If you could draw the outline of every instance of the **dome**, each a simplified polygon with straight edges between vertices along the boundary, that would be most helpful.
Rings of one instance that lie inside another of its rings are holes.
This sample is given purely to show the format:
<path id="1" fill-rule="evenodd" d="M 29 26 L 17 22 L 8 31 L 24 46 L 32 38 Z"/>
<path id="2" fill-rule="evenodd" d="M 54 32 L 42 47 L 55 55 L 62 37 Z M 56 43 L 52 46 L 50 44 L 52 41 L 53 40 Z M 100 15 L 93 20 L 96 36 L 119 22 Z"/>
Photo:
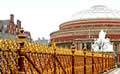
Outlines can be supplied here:
<path id="1" fill-rule="evenodd" d="M 86 19 L 90 19 L 103 18 L 120 18 L 120 12 L 117 10 L 111 9 L 103 5 L 97 5 L 90 8 L 91 9 L 84 10 L 74 14 L 71 19 L 72 20 Z"/>

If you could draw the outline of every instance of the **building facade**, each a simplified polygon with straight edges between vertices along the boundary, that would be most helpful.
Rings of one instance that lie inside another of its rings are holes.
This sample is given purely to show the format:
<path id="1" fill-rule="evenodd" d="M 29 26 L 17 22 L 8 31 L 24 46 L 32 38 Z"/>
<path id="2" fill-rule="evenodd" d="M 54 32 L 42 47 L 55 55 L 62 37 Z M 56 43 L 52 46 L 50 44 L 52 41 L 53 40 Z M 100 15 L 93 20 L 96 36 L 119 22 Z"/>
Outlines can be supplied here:
<path id="1" fill-rule="evenodd" d="M 47 45 L 49 45 L 49 40 L 44 38 L 43 36 L 41 39 L 39 37 L 38 40 L 34 41 L 40 44 Z"/>
<path id="2" fill-rule="evenodd" d="M 0 38 L 14 39 L 15 39 L 17 34 L 19 33 L 19 29 L 21 28 L 21 21 L 19 20 L 18 19 L 16 25 L 14 22 L 14 16 L 12 13 L 10 16 L 10 20 L 0 20 Z M 28 40 L 32 40 L 31 37 L 30 32 L 26 31 L 25 32 L 26 35 Z"/>
<path id="3" fill-rule="evenodd" d="M 85 46 L 87 47 L 88 51 L 91 51 L 91 46 L 98 37 L 100 30 L 104 30 L 107 33 L 106 38 L 109 37 L 111 42 L 112 42 L 113 46 L 113 48 L 117 56 L 116 59 L 119 60 L 119 63 L 120 63 L 120 59 L 119 59 L 120 57 L 120 16 L 117 10 L 114 10 L 109 8 L 105 6 L 99 5 L 95 6 L 94 6 L 89 9 L 82 11 L 79 12 L 73 15 L 73 17 L 68 21 L 61 24 L 60 23 L 59 30 L 59 31 L 54 32 L 50 34 L 51 40 L 53 40 L 54 39 L 57 44 L 58 47 L 61 47 L 70 48 L 73 41 L 75 42 L 76 48 L 78 50 L 82 50 L 84 47 Z"/>

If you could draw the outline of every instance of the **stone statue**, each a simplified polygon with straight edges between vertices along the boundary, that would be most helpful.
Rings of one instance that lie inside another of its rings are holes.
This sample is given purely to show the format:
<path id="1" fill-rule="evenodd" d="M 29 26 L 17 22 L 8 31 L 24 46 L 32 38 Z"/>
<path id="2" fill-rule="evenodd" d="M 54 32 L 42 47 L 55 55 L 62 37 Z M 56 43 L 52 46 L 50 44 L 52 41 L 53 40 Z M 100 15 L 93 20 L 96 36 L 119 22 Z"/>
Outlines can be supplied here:
<path id="1" fill-rule="evenodd" d="M 92 46 L 92 49 L 93 47 L 94 51 L 103 52 L 113 52 L 113 45 L 111 43 L 109 38 L 105 38 L 106 34 L 106 31 L 105 33 L 102 29 L 99 33 L 99 37 L 94 43 Z"/>

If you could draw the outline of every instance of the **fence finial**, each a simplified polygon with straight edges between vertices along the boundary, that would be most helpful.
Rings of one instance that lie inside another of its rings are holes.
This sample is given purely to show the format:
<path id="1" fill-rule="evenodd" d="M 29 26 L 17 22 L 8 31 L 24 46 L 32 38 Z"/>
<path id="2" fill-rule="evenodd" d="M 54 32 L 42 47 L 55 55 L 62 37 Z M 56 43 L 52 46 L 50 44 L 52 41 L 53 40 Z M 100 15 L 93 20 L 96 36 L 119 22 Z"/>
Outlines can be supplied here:
<path id="1" fill-rule="evenodd" d="M 52 46 L 54 50 L 56 48 L 56 44 L 54 38 L 52 41 Z"/>

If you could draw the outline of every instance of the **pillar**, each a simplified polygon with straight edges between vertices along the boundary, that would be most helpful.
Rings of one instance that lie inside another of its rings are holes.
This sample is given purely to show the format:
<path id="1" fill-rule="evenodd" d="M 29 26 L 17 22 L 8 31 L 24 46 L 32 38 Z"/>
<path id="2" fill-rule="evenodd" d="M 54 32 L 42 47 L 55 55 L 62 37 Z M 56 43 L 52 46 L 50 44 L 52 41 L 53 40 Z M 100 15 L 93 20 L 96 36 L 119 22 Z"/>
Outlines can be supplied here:
<path id="1" fill-rule="evenodd" d="M 87 48 L 87 44 L 86 43 L 88 42 L 84 42 L 84 48 L 88 49 Z"/>
<path id="2" fill-rule="evenodd" d="M 82 42 L 79 42 L 79 50 L 82 50 Z"/>
<path id="3" fill-rule="evenodd" d="M 76 45 L 76 49 L 79 50 L 79 42 L 77 40 Z"/>
<path id="4" fill-rule="evenodd" d="M 65 48 L 68 48 L 68 46 L 69 45 L 65 44 Z"/>
<path id="5" fill-rule="evenodd" d="M 92 47 L 92 46 L 94 43 L 95 42 L 91 41 L 91 49 L 93 49 L 94 50 Z M 93 50 L 91 50 L 91 51 L 92 51 Z"/>
<path id="6" fill-rule="evenodd" d="M 115 43 L 113 41 L 112 45 L 113 43 L 113 49 L 115 52 Z"/>

